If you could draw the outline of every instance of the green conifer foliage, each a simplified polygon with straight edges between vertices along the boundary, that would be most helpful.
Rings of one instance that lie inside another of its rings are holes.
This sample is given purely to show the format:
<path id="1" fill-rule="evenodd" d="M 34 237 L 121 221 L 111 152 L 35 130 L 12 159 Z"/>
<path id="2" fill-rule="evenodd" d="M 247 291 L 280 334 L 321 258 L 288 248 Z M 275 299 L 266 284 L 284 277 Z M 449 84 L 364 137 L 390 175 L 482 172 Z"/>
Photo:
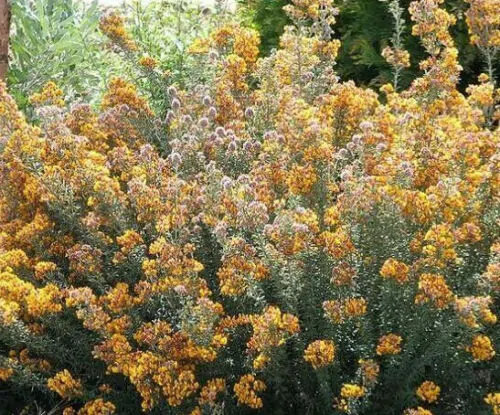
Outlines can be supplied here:
<path id="1" fill-rule="evenodd" d="M 342 79 L 352 79 L 361 85 L 376 87 L 392 80 L 392 69 L 380 54 L 388 43 L 394 29 L 394 23 L 388 10 L 388 2 L 379 0 L 346 0 L 335 2 L 340 11 L 335 28 L 337 37 L 341 39 L 342 44 L 336 69 Z M 260 52 L 267 54 L 276 47 L 283 28 L 288 22 L 282 7 L 292 2 L 288 0 L 257 0 L 243 5 L 248 11 L 263 40 Z M 446 0 L 445 4 L 448 11 L 453 13 L 457 18 L 457 23 L 451 30 L 460 53 L 460 62 L 463 67 L 461 85 L 467 85 L 476 80 L 478 74 L 484 70 L 484 62 L 478 50 L 470 45 L 464 14 L 469 6 L 462 0 Z M 426 54 L 421 47 L 417 38 L 411 35 L 411 24 L 407 9 L 412 0 L 400 0 L 406 22 L 403 42 L 412 57 L 412 67 L 401 73 L 401 86 L 406 87 L 419 73 L 418 63 Z M 498 61 L 496 66 L 500 69 Z"/>

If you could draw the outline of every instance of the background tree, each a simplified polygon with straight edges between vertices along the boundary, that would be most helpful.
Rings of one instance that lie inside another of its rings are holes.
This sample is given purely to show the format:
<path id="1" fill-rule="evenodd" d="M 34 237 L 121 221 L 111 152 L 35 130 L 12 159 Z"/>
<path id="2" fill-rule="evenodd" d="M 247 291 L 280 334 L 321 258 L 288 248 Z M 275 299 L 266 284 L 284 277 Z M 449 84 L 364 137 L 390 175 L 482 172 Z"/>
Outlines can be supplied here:
<path id="1" fill-rule="evenodd" d="M 10 26 L 10 5 L 8 0 L 0 0 L 0 79 L 5 80 L 6 75 L 8 67 L 9 36 Z"/>

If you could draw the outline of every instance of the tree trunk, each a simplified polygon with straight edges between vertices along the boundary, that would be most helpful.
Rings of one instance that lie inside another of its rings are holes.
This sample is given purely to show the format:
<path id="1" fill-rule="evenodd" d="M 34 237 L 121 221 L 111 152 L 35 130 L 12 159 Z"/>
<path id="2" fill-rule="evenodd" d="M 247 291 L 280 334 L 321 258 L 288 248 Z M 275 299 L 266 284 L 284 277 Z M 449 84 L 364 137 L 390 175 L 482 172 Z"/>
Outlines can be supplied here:
<path id="1" fill-rule="evenodd" d="M 0 0 L 0 79 L 5 81 L 7 73 L 8 67 L 8 58 L 9 42 L 10 20 L 11 15 L 10 12 L 10 7 L 9 0 Z"/>

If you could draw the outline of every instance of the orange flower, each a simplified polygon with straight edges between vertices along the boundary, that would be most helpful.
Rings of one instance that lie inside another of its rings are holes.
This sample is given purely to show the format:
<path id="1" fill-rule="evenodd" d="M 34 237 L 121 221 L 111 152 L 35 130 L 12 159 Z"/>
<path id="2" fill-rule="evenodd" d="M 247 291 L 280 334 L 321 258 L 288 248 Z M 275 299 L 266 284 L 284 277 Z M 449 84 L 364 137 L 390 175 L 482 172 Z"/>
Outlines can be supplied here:
<path id="1" fill-rule="evenodd" d="M 74 378 L 68 370 L 64 369 L 63 371 L 59 372 L 53 377 L 48 379 L 47 384 L 48 388 L 58 394 L 63 398 L 71 399 L 71 398 L 80 396 L 83 394 L 82 385 L 80 381 Z"/>

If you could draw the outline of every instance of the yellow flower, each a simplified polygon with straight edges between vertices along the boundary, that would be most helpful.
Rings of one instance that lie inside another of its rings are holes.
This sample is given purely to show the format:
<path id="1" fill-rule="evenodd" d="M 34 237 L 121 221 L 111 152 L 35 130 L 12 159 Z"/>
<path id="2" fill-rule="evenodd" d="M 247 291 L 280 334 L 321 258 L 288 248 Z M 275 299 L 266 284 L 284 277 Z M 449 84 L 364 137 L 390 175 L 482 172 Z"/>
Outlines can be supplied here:
<path id="1" fill-rule="evenodd" d="M 297 317 L 287 313 L 282 313 L 280 309 L 273 306 L 269 306 L 264 310 L 262 314 L 253 315 L 249 318 L 253 329 L 253 334 L 247 344 L 248 349 L 260 352 L 268 350 L 273 347 L 278 347 L 284 344 L 289 337 L 299 332 L 300 329 Z"/>
<path id="2" fill-rule="evenodd" d="M 320 244 L 324 246 L 326 251 L 335 259 L 340 259 L 345 257 L 349 254 L 355 252 L 355 248 L 350 237 L 348 233 L 341 229 L 339 229 L 334 232 L 325 231 L 319 236 L 319 240 Z"/>
<path id="3" fill-rule="evenodd" d="M 394 49 L 390 47 L 385 47 L 382 52 L 382 55 L 387 62 L 391 65 L 398 68 L 406 68 L 410 67 L 410 55 L 408 51 L 401 49 Z"/>
<path id="4" fill-rule="evenodd" d="M 47 284 L 42 288 L 34 290 L 26 297 L 26 305 L 28 314 L 37 318 L 49 313 L 56 313 L 62 311 L 62 303 L 61 305 L 62 294 L 61 290 L 55 284 Z"/>
<path id="5" fill-rule="evenodd" d="M 220 378 L 215 378 L 209 380 L 206 385 L 202 387 L 198 401 L 199 405 L 203 405 L 207 404 L 211 405 L 215 404 L 216 400 L 218 394 L 223 393 L 226 389 L 226 383 L 224 379 Z"/>
<path id="6" fill-rule="evenodd" d="M 443 276 L 432 274 L 422 274 L 419 279 L 419 283 L 418 285 L 419 291 L 415 299 L 415 304 L 424 303 L 430 301 L 438 308 L 441 309 L 447 307 L 453 300 L 453 293 L 449 288 Z"/>
<path id="7" fill-rule="evenodd" d="M 287 180 L 287 184 L 291 192 L 295 194 L 306 194 L 310 193 L 314 185 L 318 179 L 315 171 L 312 166 L 306 166 L 294 165 L 290 170 Z"/>
<path id="8" fill-rule="evenodd" d="M 492 343 L 489 337 L 485 335 L 478 334 L 474 336 L 471 346 L 467 347 L 467 350 L 471 353 L 474 360 L 480 361 L 484 361 L 491 360 L 495 355 L 495 351 L 493 347 Z"/>
<path id="9" fill-rule="evenodd" d="M 116 408 L 114 404 L 110 402 L 105 401 L 101 398 L 99 398 L 88 402 L 78 411 L 78 415 L 111 415 L 115 413 Z"/>
<path id="10" fill-rule="evenodd" d="M 327 340 L 316 340 L 307 346 L 304 353 L 304 360 L 312 365 L 313 368 L 316 369 L 327 366 L 332 363 L 335 357 L 335 346 L 333 341 Z"/>
<path id="11" fill-rule="evenodd" d="M 195 55 L 200 54 L 200 55 L 208 53 L 210 49 L 210 39 L 196 38 L 192 43 L 187 49 L 187 53 Z"/>
<path id="12" fill-rule="evenodd" d="M 263 400 L 256 394 L 266 390 L 266 386 L 264 382 L 255 379 L 253 375 L 248 374 L 242 376 L 238 382 L 234 386 L 234 390 L 239 404 L 243 404 L 248 406 L 254 409 L 258 409 L 263 407 Z"/>
<path id="13" fill-rule="evenodd" d="M 155 59 L 149 56 L 142 56 L 139 60 L 138 64 L 149 69 L 153 69 L 158 65 L 158 61 Z"/>
<path id="14" fill-rule="evenodd" d="M 492 406 L 493 414 L 496 415 L 500 415 L 500 392 L 496 392 L 494 393 L 489 393 L 484 399 L 486 403 Z"/>
<path id="15" fill-rule="evenodd" d="M 466 2 L 470 4 L 470 6 L 466 13 L 466 20 L 469 30 L 471 43 L 482 48 L 496 48 L 500 47 L 500 20 L 498 10 L 500 6 L 500 2 L 497 0 L 466 0 Z"/>
<path id="16" fill-rule="evenodd" d="M 354 384 L 343 384 L 341 390 L 340 394 L 342 398 L 351 399 L 358 399 L 362 397 L 366 394 L 366 390 L 364 387 Z"/>
<path id="17" fill-rule="evenodd" d="M 13 375 L 14 371 L 12 368 L 6 367 L 0 367 L 0 381 L 5 382 Z"/>
<path id="18" fill-rule="evenodd" d="M 71 398 L 80 396 L 83 394 L 82 385 L 80 381 L 74 378 L 68 370 L 64 369 L 65 370 L 59 372 L 53 377 L 48 379 L 47 384 L 48 388 L 58 394 L 63 398 L 71 399 Z"/>
<path id="19" fill-rule="evenodd" d="M 47 274 L 56 270 L 57 269 L 57 265 L 55 263 L 51 262 L 41 261 L 42 262 L 38 262 L 35 266 L 35 278 L 38 280 L 43 280 L 43 279 Z"/>
<path id="20" fill-rule="evenodd" d="M 128 255 L 132 249 L 139 245 L 143 243 L 143 239 L 138 233 L 133 230 L 127 230 L 124 234 L 116 238 L 117 243 L 121 248 L 121 250 L 124 255 Z"/>
<path id="21" fill-rule="evenodd" d="M 338 324 L 343 322 L 345 318 L 356 318 L 361 317 L 365 315 L 367 310 L 367 301 L 363 298 L 348 298 L 344 300 L 337 300 L 325 301 L 323 304 L 323 308 L 327 317 L 334 323 Z"/>
<path id="22" fill-rule="evenodd" d="M 380 271 L 380 275 L 384 278 L 387 279 L 391 278 L 395 280 L 400 283 L 404 283 L 404 282 L 408 281 L 408 276 L 410 268 L 405 264 L 393 258 L 388 258 L 384 263 Z"/>
<path id="23" fill-rule="evenodd" d="M 146 99 L 138 95 L 136 86 L 118 77 L 113 77 L 110 82 L 107 91 L 104 95 L 101 104 L 104 109 L 108 108 L 112 108 L 123 105 L 127 105 L 130 110 L 133 110 L 140 114 L 152 115 L 152 112 Z"/>
<path id="24" fill-rule="evenodd" d="M 18 319 L 19 312 L 21 308 L 17 302 L 13 301 L 9 301 L 4 299 L 0 297 L 0 324 L 4 326 L 8 326 L 16 322 Z"/>
<path id="25" fill-rule="evenodd" d="M 50 81 L 44 85 L 40 93 L 36 93 L 30 96 L 30 104 L 41 106 L 42 105 L 52 105 L 60 107 L 64 107 L 63 91 L 57 87 L 57 85 L 52 81 Z"/>
<path id="26" fill-rule="evenodd" d="M 376 350 L 377 355 L 391 355 L 400 354 L 401 350 L 402 337 L 393 333 L 389 333 L 380 337 L 378 343 Z"/>
<path id="27" fill-rule="evenodd" d="M 101 18 L 99 23 L 101 31 L 111 39 L 124 48 L 131 51 L 135 51 L 137 47 L 135 43 L 127 32 L 124 23 L 124 18 L 116 13 L 112 13 L 105 15 Z"/>
<path id="28" fill-rule="evenodd" d="M 422 407 L 416 407 L 418 408 L 414 408 L 406 409 L 403 414 L 404 415 L 432 415 L 434 414 L 430 411 Z"/>
<path id="29" fill-rule="evenodd" d="M 416 392 L 417 395 L 420 399 L 429 403 L 433 403 L 438 399 L 441 389 L 438 385 L 431 381 L 424 381 L 418 388 Z"/>
<path id="30" fill-rule="evenodd" d="M 497 316 L 491 311 L 490 307 L 493 301 L 493 300 L 490 296 L 480 297 L 468 296 L 470 297 L 456 297 L 454 307 L 461 321 L 470 327 L 475 328 L 480 327 L 480 323 L 483 324 L 494 325 L 497 321 Z"/>
<path id="31" fill-rule="evenodd" d="M 261 353 L 254 359 L 253 364 L 253 368 L 257 370 L 261 370 L 262 369 L 269 363 L 270 359 L 266 354 L 262 353 Z"/>
<path id="32" fill-rule="evenodd" d="M 363 298 L 350 298 L 345 301 L 344 305 L 345 313 L 349 317 L 360 317 L 366 314 L 367 310 L 367 301 Z"/>

